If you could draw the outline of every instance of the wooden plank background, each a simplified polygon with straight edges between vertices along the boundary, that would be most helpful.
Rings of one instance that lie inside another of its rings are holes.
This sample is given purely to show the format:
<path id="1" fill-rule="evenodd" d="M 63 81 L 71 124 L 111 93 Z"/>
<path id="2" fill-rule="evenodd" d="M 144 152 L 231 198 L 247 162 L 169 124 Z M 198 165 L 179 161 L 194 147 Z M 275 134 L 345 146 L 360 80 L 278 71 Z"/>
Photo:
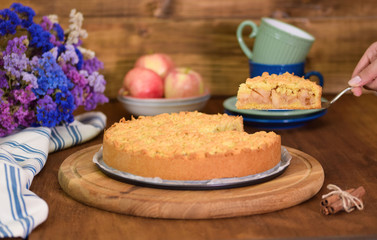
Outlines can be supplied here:
<path id="1" fill-rule="evenodd" d="M 84 14 L 84 27 L 90 35 L 84 41 L 84 47 L 94 50 L 99 58 L 106 65 L 103 73 L 107 81 L 106 95 L 111 98 L 115 98 L 124 76 L 132 67 L 137 58 L 145 53 L 160 52 L 169 54 L 178 65 L 190 67 L 200 73 L 210 83 L 212 95 L 235 95 L 239 84 L 245 81 L 248 74 L 248 60 L 239 47 L 235 34 L 238 24 L 247 18 L 259 23 L 261 17 L 273 17 L 300 27 L 315 36 L 316 40 L 309 53 L 306 65 L 306 71 L 316 70 L 323 74 L 325 80 L 324 93 L 335 93 L 345 88 L 355 66 L 367 47 L 377 39 L 377 1 L 371 0 L 358 1 L 350 0 L 230 0 L 105 0 L 28 0 L 20 2 L 33 8 L 36 12 L 38 21 L 43 15 L 57 14 L 64 30 L 68 25 L 68 14 L 73 7 Z M 0 5 L 1 9 L 9 7 L 13 1 L 1 0 Z M 251 47 L 253 42 L 246 40 Z M 245 29 L 244 36 L 249 35 Z"/>

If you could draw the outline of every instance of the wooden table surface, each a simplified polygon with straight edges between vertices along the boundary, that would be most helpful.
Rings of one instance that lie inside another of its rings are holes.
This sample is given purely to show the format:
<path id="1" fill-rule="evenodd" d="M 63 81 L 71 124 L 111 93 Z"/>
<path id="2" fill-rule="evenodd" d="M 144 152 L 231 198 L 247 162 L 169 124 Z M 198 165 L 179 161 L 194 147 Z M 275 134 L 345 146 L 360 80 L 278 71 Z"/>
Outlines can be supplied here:
<path id="1" fill-rule="evenodd" d="M 324 116 L 298 128 L 274 131 L 282 136 L 282 144 L 302 151 L 316 158 L 323 167 L 325 175 L 324 185 L 318 194 L 309 200 L 297 206 L 275 212 L 252 216 L 210 220 L 178 220 L 154 219 L 117 214 L 90 207 L 74 200 L 63 191 L 58 182 L 58 170 L 63 161 L 69 156 L 79 150 L 102 142 L 102 134 L 93 140 L 78 146 L 49 155 L 46 165 L 33 181 L 31 189 L 48 203 L 49 213 L 47 220 L 39 226 L 29 235 L 29 239 L 214 239 L 243 239 L 260 238 L 264 239 L 279 238 L 355 238 L 370 237 L 377 238 L 377 102 L 377 96 L 373 94 L 365 94 L 358 98 L 349 94 L 344 96 L 333 105 Z M 354 211 L 350 213 L 341 212 L 330 216 L 325 216 L 320 213 L 320 201 L 322 195 L 328 193 L 326 186 L 333 183 L 344 189 L 361 186 L 367 190 L 364 197 L 365 207 L 363 211 Z M 98 108 L 108 116 L 107 127 L 124 116 L 129 120 L 129 115 L 116 100 Z M 208 113 L 225 112 L 222 104 L 226 97 L 212 97 L 206 107 L 201 111 Z M 246 125 L 245 130 L 250 133 L 260 129 Z"/>

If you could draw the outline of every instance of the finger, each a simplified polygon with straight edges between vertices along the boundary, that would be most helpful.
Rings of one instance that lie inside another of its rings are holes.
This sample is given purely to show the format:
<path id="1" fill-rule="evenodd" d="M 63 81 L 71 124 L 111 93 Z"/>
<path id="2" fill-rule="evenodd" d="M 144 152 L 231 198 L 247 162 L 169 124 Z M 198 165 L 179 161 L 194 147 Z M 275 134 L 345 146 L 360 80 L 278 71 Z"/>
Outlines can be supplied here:
<path id="1" fill-rule="evenodd" d="M 358 75 L 352 78 L 352 79 L 348 81 L 348 84 L 353 87 L 357 87 L 362 86 L 361 81 L 362 83 L 362 80 L 360 76 Z"/>
<path id="2" fill-rule="evenodd" d="M 372 84 L 372 82 L 376 80 L 377 76 L 377 60 L 376 60 L 366 67 L 361 71 L 360 71 L 358 75 L 361 79 L 361 81 L 355 86 L 363 86 L 368 84 Z"/>
<path id="3" fill-rule="evenodd" d="M 365 87 L 364 88 L 371 90 L 377 91 L 377 79 L 375 79 L 373 80 L 367 84 L 363 86 Z"/>
<path id="4" fill-rule="evenodd" d="M 377 77 L 377 60 L 375 60 L 361 71 L 354 77 L 348 82 L 349 85 L 354 87 L 363 86 L 369 84 L 374 81 Z"/>
<path id="5" fill-rule="evenodd" d="M 375 42 L 367 49 L 359 61 L 354 70 L 352 76 L 353 77 L 359 74 L 359 72 L 360 72 L 371 63 L 375 61 L 377 58 L 377 42 Z"/>
<path id="6" fill-rule="evenodd" d="M 353 87 L 355 88 L 351 88 L 353 89 L 351 90 L 354 95 L 358 97 L 362 95 L 362 88 L 360 87 Z"/>

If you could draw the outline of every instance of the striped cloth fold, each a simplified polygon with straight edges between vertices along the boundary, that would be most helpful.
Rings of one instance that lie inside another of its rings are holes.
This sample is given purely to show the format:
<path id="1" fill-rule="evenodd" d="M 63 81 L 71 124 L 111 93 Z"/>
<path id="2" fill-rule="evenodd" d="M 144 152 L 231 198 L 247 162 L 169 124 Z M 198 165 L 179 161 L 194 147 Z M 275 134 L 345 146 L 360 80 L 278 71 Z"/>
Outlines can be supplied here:
<path id="1" fill-rule="evenodd" d="M 39 173 L 45 164 L 49 153 L 61 150 L 87 141 L 93 138 L 103 131 L 106 125 L 106 116 L 100 112 L 88 112 L 75 117 L 75 121 L 67 126 L 60 126 L 53 128 L 39 127 L 35 128 L 31 127 L 24 129 L 6 137 L 0 138 L 0 237 L 19 237 L 26 238 L 32 230 L 47 219 L 48 213 L 48 206 L 45 201 L 29 190 L 30 186 L 35 175 Z"/>

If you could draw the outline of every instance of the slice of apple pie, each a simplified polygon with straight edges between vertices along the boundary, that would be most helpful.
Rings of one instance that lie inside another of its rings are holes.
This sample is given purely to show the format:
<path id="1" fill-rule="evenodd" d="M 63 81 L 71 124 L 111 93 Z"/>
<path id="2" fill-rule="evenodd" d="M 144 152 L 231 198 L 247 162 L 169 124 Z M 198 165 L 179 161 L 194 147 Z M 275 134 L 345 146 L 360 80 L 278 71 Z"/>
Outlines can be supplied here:
<path id="1" fill-rule="evenodd" d="M 294 75 L 289 73 L 285 73 L 281 75 L 272 74 L 270 75 L 266 72 L 259 76 L 252 78 L 248 78 L 245 83 L 240 84 L 237 96 L 236 108 L 241 109 L 312 109 L 321 108 L 321 102 L 322 88 L 314 82 Z"/>

